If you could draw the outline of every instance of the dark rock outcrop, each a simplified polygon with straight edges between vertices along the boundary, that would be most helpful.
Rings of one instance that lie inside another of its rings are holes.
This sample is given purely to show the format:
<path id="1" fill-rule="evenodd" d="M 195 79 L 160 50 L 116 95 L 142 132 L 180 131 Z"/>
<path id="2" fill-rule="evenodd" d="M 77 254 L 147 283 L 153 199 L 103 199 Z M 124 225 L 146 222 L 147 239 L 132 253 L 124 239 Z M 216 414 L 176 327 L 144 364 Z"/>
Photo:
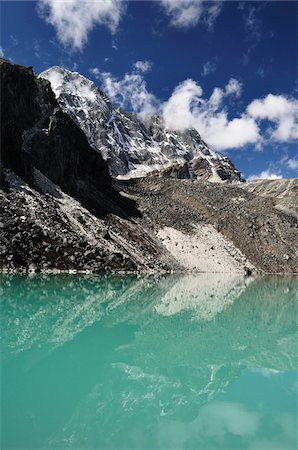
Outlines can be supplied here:
<path id="1" fill-rule="evenodd" d="M 1 74 L 1 157 L 3 166 L 13 171 L 29 184 L 34 182 L 33 171 L 34 166 L 67 193 L 82 199 L 88 197 L 90 192 L 97 190 L 101 192 L 111 189 L 111 180 L 108 170 L 107 164 L 100 155 L 91 148 L 83 132 L 76 125 L 70 117 L 60 109 L 50 85 L 48 81 L 35 76 L 31 68 L 21 67 L 1 58 L 0 62 Z"/>
<path id="2" fill-rule="evenodd" d="M 44 92 L 45 96 L 50 97 L 50 102 L 57 106 L 54 94 L 51 90 L 50 86 L 45 80 L 38 84 L 34 75 L 32 69 L 13 64 L 1 58 L 0 63 L 1 81 L 0 85 L 1 91 L 1 157 L 2 165 L 13 170 L 27 182 L 33 182 L 33 167 L 30 155 L 23 147 L 23 134 L 25 130 L 31 129 L 41 116 L 41 110 L 40 103 L 36 100 L 39 96 L 39 91 L 38 86 L 44 86 Z"/>
<path id="3" fill-rule="evenodd" d="M 153 177 L 171 178 L 180 179 L 189 179 L 203 181 L 214 181 L 218 182 L 222 181 L 233 182 L 244 182 L 240 173 L 229 159 L 222 156 L 220 160 L 212 160 L 212 164 L 206 158 L 200 157 L 194 157 L 190 162 L 175 163 L 163 168 L 152 170 L 154 171 L 148 173 L 148 176 Z M 224 164 L 221 162 L 224 161 Z"/>
<path id="4" fill-rule="evenodd" d="M 179 164 L 180 163 L 178 163 L 171 165 L 165 168 L 159 170 L 155 170 L 149 173 L 148 175 L 152 177 L 172 178 L 181 179 L 190 179 L 191 177 L 189 171 L 189 166 L 187 162 Z"/>
<path id="5" fill-rule="evenodd" d="M 67 270 L 73 269 L 97 271 L 126 270 L 168 270 L 176 264 L 165 251 L 159 241 L 134 221 L 134 216 L 140 215 L 133 200 L 123 196 L 113 187 L 107 164 L 99 153 L 90 146 L 83 132 L 59 106 L 48 81 L 36 77 L 31 68 L 22 67 L 0 58 L 1 80 L 1 141 L 0 238 L 0 269 L 11 271 L 20 270 L 24 271 Z"/>
<path id="6" fill-rule="evenodd" d="M 43 173 L 66 192 L 72 195 L 86 197 L 90 191 L 97 189 L 101 191 L 108 190 L 111 186 L 111 179 L 108 172 L 107 165 L 103 158 L 90 147 L 84 134 L 74 123 L 70 117 L 59 108 L 55 108 L 50 117 L 45 119 L 45 124 L 46 128 L 42 128 L 35 133 L 29 138 L 27 143 L 34 165 Z"/>

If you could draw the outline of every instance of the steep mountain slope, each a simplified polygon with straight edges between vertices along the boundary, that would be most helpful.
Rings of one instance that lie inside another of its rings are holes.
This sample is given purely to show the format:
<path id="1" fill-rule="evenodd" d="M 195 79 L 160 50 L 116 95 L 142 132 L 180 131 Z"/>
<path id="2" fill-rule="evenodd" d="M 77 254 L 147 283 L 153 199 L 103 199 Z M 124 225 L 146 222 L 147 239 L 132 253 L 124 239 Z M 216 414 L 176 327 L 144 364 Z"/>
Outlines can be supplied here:
<path id="1" fill-rule="evenodd" d="M 256 180 L 248 182 L 243 186 L 246 190 L 255 194 L 261 196 L 274 199 L 276 208 L 289 214 L 298 219 L 298 186 L 297 179 L 293 178 L 293 179 L 260 180 Z"/>
<path id="2" fill-rule="evenodd" d="M 177 265 L 155 237 L 136 223 L 134 217 L 140 214 L 131 200 L 122 196 L 113 188 L 107 165 L 100 153 L 91 148 L 84 134 L 68 115 L 60 109 L 48 81 L 36 77 L 31 68 L 16 65 L 0 58 L 1 80 L 1 139 L 0 242 L 0 268 L 8 270 L 51 270 L 55 269 L 126 270 L 166 270 Z"/>
<path id="3" fill-rule="evenodd" d="M 193 183 L 187 180 L 160 179 L 144 178 L 139 180 L 121 181 L 121 189 L 136 200 L 143 215 L 139 220 L 155 231 L 165 246 L 176 259 L 187 268 L 191 267 L 201 271 L 214 272 L 226 271 L 227 263 L 227 253 L 233 256 L 235 266 L 246 264 L 248 270 L 252 266 L 261 272 L 274 273 L 298 273 L 298 230 L 297 215 L 292 213 L 296 203 L 294 196 L 298 188 L 298 180 L 294 179 L 287 183 L 287 198 L 292 199 L 286 208 L 280 208 L 280 199 L 278 194 L 285 188 L 281 186 L 281 180 L 271 180 L 270 196 L 267 179 L 258 183 L 260 193 L 250 192 L 246 185 L 251 183 L 227 184 L 221 185 L 204 182 Z M 229 263 L 230 271 L 235 271 Z"/>
<path id="4" fill-rule="evenodd" d="M 40 170 L 49 178 L 68 193 L 86 200 L 92 191 L 109 191 L 111 187 L 111 182 L 106 161 L 90 147 L 84 134 L 75 124 L 69 116 L 61 110 L 51 89 L 50 83 L 43 79 L 38 79 L 34 74 L 32 69 L 13 64 L 0 58 L 1 78 L 1 100 L 2 104 L 1 113 L 1 157 L 4 167 L 12 170 L 19 176 L 29 183 L 34 182 L 34 167 Z"/>
<path id="5" fill-rule="evenodd" d="M 233 273 L 268 272 L 298 273 L 297 217 L 293 214 L 294 196 L 297 191 L 297 179 L 289 182 L 258 186 L 246 189 L 246 183 L 232 184 L 217 184 L 152 177 L 128 180 L 112 180 L 106 163 L 99 152 L 90 146 L 83 132 L 58 105 L 48 81 L 36 77 L 31 68 L 21 67 L 0 58 L 1 80 L 1 170 L 0 208 L 0 271 L 52 271 L 57 270 L 124 271 L 190 271 Z"/>
<path id="6" fill-rule="evenodd" d="M 112 175 L 126 177 L 143 176 L 148 173 L 157 176 L 180 178 L 199 178 L 205 180 L 211 179 L 215 181 L 227 180 L 234 181 L 239 181 L 242 177 L 229 159 L 211 150 L 195 130 L 188 130 L 181 132 L 166 129 L 160 117 L 150 117 L 144 123 L 139 120 L 136 114 L 113 108 L 109 99 L 94 83 L 78 73 L 55 66 L 39 74 L 40 78 L 45 78 L 51 82 L 52 88 L 60 105 L 85 133 L 91 146 L 100 152 L 107 161 Z"/>

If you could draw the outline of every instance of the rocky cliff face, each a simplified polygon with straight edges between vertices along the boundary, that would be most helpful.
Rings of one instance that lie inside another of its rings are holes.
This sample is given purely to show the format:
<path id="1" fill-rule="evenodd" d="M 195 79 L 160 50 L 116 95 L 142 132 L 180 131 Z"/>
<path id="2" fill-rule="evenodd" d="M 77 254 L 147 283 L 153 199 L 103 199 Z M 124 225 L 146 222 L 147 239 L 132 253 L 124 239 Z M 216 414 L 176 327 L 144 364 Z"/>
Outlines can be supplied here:
<path id="1" fill-rule="evenodd" d="M 206 153 L 191 160 L 182 159 L 164 169 L 168 172 L 162 178 L 148 177 L 138 180 L 111 180 L 107 164 L 99 151 L 90 146 L 83 132 L 69 116 L 59 107 L 48 81 L 36 77 L 31 68 L 21 67 L 1 59 L 1 178 L 0 201 L 0 271 L 52 271 L 56 270 L 125 271 L 184 271 L 248 273 L 252 271 L 298 273 L 297 213 L 293 207 L 298 180 L 254 183 L 216 184 L 205 182 L 192 183 L 193 173 L 201 174 L 200 178 L 207 179 L 211 156 Z M 223 170 L 219 158 L 213 164 L 217 171 Z M 169 155 L 174 147 L 167 148 Z M 160 125 L 155 121 L 154 129 Z"/>
<path id="2" fill-rule="evenodd" d="M 48 81 L 36 77 L 31 68 L 19 66 L 2 59 L 0 63 L 1 71 L 1 99 L 3 107 L 1 109 L 1 141 L 3 166 L 12 170 L 19 176 L 29 183 L 34 182 L 34 166 L 66 192 L 79 198 L 88 197 L 88 192 L 97 191 L 102 192 L 111 188 L 111 181 L 106 163 L 101 156 L 91 148 L 84 134 L 76 125 L 68 115 L 62 111 L 57 102 Z"/>
<path id="3" fill-rule="evenodd" d="M 159 241 L 135 222 L 134 216 L 140 215 L 132 200 L 122 196 L 113 188 L 107 164 L 99 153 L 90 146 L 83 132 L 59 106 L 51 89 L 49 82 L 34 75 L 32 68 L 21 67 L 0 58 L 1 80 L 1 154 L 0 225 L 1 229 L 0 244 L 0 268 L 6 270 L 97 270 L 168 270 L 172 266 L 179 267 L 165 251 Z"/>
<path id="4" fill-rule="evenodd" d="M 67 112 L 70 116 L 85 133 L 91 146 L 102 154 L 104 158 L 108 163 L 112 176 L 129 178 L 144 176 L 148 174 L 156 176 L 199 179 L 219 181 L 223 180 L 240 181 L 241 175 L 228 158 L 212 151 L 202 139 L 196 130 L 187 130 L 183 132 L 166 129 L 161 117 L 152 117 L 147 119 L 145 123 L 141 122 L 135 113 L 127 113 L 120 109 L 113 109 L 110 101 L 104 93 L 91 81 L 77 73 L 55 66 L 41 73 L 40 77 L 50 81 L 59 103 L 62 109 Z M 179 167 L 183 167 L 182 171 Z"/>

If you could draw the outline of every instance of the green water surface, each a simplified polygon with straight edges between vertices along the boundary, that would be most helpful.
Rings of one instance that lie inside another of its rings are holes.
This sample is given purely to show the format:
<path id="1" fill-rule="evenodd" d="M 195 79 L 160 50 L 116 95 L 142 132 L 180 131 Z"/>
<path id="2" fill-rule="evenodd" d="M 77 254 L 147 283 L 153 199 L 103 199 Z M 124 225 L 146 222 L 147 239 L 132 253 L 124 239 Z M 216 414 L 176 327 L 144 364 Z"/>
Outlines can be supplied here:
<path id="1" fill-rule="evenodd" d="M 227 275 L 198 275 L 129 276 L 92 276 L 70 275 L 1 276 L 1 449 L 210 449 L 297 450 L 297 301 L 298 279 L 294 277 L 263 277 L 256 279 Z"/>

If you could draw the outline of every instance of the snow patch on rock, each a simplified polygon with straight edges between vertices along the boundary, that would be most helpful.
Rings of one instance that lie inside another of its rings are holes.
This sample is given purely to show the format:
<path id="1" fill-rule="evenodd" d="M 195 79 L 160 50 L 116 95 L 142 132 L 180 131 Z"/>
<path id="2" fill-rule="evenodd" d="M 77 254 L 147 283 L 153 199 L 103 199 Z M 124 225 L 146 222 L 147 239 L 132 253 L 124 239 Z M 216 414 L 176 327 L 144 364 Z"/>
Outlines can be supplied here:
<path id="1" fill-rule="evenodd" d="M 150 172 L 168 167 L 173 164 L 189 162 L 196 158 L 206 160 L 209 169 L 206 177 L 214 181 L 225 179 L 238 182 L 241 178 L 240 174 L 231 163 L 228 158 L 210 149 L 195 129 L 187 130 L 183 132 L 167 129 L 162 118 L 157 116 L 149 117 L 143 122 L 135 113 L 124 112 L 121 108 L 113 109 L 110 100 L 94 83 L 78 73 L 55 66 L 43 72 L 39 76 L 50 81 L 53 90 L 61 107 L 76 123 L 84 132 L 90 144 L 95 150 L 99 151 L 108 162 L 111 175 L 115 177 L 129 178 L 146 176 Z"/>

